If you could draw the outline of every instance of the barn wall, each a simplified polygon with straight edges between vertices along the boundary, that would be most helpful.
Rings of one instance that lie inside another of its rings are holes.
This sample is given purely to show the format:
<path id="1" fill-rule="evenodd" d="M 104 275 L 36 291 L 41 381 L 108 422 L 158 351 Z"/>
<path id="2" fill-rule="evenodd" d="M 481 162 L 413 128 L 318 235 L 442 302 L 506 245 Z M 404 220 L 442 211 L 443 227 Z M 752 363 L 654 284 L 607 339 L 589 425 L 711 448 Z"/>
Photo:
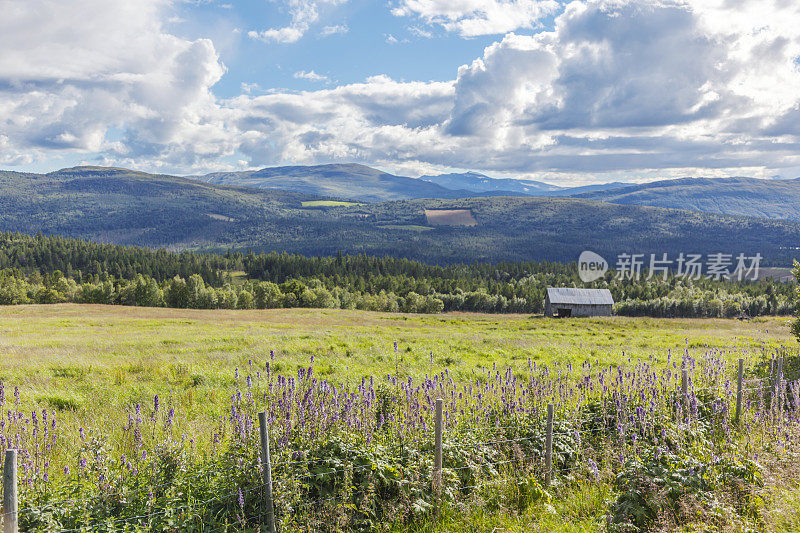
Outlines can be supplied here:
<path id="1" fill-rule="evenodd" d="M 545 300 L 545 316 L 550 317 L 554 315 L 557 309 L 571 309 L 572 316 L 612 316 L 613 306 L 611 305 L 583 304 L 560 304 L 552 305 L 547 297 Z"/>
<path id="2" fill-rule="evenodd" d="M 578 304 L 580 305 L 558 306 L 562 307 L 572 308 L 572 316 L 611 316 L 612 312 L 612 305 L 592 305 Z"/>

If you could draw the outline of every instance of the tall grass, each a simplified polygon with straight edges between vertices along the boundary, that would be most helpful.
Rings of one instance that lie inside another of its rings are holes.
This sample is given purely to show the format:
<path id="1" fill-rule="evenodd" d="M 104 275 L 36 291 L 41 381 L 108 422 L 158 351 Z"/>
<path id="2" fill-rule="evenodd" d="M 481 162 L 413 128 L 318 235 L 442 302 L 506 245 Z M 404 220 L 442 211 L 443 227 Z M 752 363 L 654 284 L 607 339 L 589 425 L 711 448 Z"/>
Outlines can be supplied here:
<path id="1" fill-rule="evenodd" d="M 733 367 L 717 350 L 709 350 L 700 359 L 668 353 L 665 365 L 630 360 L 616 366 L 572 365 L 538 366 L 529 359 L 525 375 L 494 366 L 464 382 L 454 379 L 448 369 L 416 379 L 392 374 L 365 377 L 352 385 L 316 378 L 313 355 L 306 366 L 286 375 L 275 371 L 281 360 L 272 353 L 267 359 L 233 371 L 235 388 L 224 411 L 200 424 L 186 421 L 173 403 L 156 395 L 149 404 L 124 405 L 101 430 L 60 424 L 54 409 L 30 409 L 18 387 L 0 386 L 0 408 L 7 413 L 0 426 L 0 446 L 20 450 L 21 520 L 25 530 L 102 529 L 113 531 L 134 527 L 154 530 L 261 527 L 266 519 L 255 413 L 266 410 L 273 449 L 276 511 L 283 530 L 374 530 L 420 528 L 451 522 L 480 509 L 522 516 L 534 505 L 555 506 L 551 487 L 543 487 L 544 411 L 552 403 L 558 413 L 554 434 L 554 477 L 570 487 L 558 502 L 558 515 L 568 514 L 588 523 L 597 520 L 600 493 L 585 488 L 614 474 L 617 500 L 601 509 L 610 516 L 611 530 L 628 531 L 697 516 L 721 525 L 758 526 L 767 518 L 759 489 L 763 484 L 763 468 L 754 460 L 760 455 L 779 456 L 797 448 L 797 422 L 800 418 L 800 380 L 771 388 L 756 366 L 744 386 L 748 393 L 742 430 L 732 426 Z M 445 405 L 444 491 L 439 497 L 431 491 L 434 399 L 442 397 Z M 686 369 L 691 377 L 688 397 L 680 395 L 680 373 Z"/>

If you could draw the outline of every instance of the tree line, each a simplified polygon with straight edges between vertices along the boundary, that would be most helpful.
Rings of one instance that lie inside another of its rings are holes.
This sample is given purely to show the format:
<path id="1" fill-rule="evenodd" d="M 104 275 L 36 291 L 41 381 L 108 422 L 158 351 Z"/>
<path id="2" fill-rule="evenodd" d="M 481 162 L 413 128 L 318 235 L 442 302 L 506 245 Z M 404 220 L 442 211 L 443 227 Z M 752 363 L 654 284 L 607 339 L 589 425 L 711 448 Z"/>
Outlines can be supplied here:
<path id="1" fill-rule="evenodd" d="M 428 313 L 447 311 L 470 311 L 494 313 L 541 313 L 547 287 L 585 287 L 608 288 L 616 300 L 615 313 L 630 316 L 681 317 L 722 317 L 772 315 L 788 315 L 794 312 L 795 285 L 767 280 L 745 282 L 704 279 L 692 280 L 671 276 L 646 280 L 618 279 L 612 271 L 594 283 L 584 284 L 579 279 L 576 265 L 550 262 L 504 262 L 437 266 L 400 258 L 337 254 L 332 257 L 310 257 L 287 253 L 228 252 L 223 254 L 180 252 L 101 244 L 60 237 L 0 232 L 0 304 L 47 303 L 68 302 L 207 309 L 251 309 L 309 307 Z"/>

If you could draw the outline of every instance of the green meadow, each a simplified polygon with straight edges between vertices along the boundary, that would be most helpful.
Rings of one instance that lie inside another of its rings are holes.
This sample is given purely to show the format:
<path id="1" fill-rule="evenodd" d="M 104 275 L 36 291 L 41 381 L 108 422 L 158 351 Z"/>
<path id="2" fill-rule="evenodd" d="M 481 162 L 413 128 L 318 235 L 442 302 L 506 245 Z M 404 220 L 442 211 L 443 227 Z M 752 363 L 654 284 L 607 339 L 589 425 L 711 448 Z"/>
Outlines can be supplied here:
<path id="1" fill-rule="evenodd" d="M 117 403 L 143 399 L 157 393 L 184 396 L 224 397 L 225 388 L 232 387 L 235 368 L 246 370 L 251 363 L 261 369 L 274 351 L 276 371 L 287 373 L 308 365 L 313 354 L 318 374 L 337 382 L 348 382 L 366 375 L 394 373 L 417 377 L 447 369 L 461 379 L 494 365 L 526 372 L 529 360 L 547 365 L 588 362 L 609 365 L 647 359 L 665 362 L 668 352 L 698 356 L 710 349 L 722 350 L 735 360 L 741 352 L 750 358 L 792 343 L 789 318 L 760 318 L 747 321 L 716 319 L 660 319 L 617 317 L 562 320 L 518 315 L 449 314 L 418 315 L 318 309 L 228 310 L 197 310 L 65 304 L 0 307 L 0 378 L 41 396 L 89 412 L 96 401 Z"/>
<path id="2" fill-rule="evenodd" d="M 319 309 L 225 310 L 196 310 L 69 304 L 0 307 L 0 377 L 9 387 L 18 386 L 27 400 L 63 411 L 61 418 L 101 429 L 109 411 L 125 410 L 135 403 L 148 404 L 157 393 L 174 404 L 187 422 L 219 415 L 236 389 L 235 370 L 255 375 L 273 355 L 272 371 L 290 376 L 309 365 L 313 355 L 317 377 L 338 383 L 352 383 L 366 376 L 398 375 L 419 378 L 448 369 L 455 379 L 468 380 L 472 375 L 493 368 L 511 368 L 520 375 L 528 374 L 528 359 L 540 365 L 579 365 L 585 362 L 606 366 L 652 360 L 662 365 L 670 352 L 698 357 L 712 349 L 720 350 L 732 360 L 742 356 L 754 360 L 792 342 L 789 318 L 761 318 L 748 321 L 717 319 L 662 319 L 615 317 L 562 320 L 522 315 L 462 314 L 422 315 Z"/>
<path id="3" fill-rule="evenodd" d="M 630 365 L 646 360 L 660 367 L 671 353 L 680 358 L 686 351 L 697 359 L 710 352 L 732 361 L 744 356 L 749 366 L 786 347 L 796 350 L 788 318 L 762 318 L 750 320 L 695 319 L 660 319 L 617 317 L 562 320 L 523 315 L 448 314 L 422 315 L 315 309 L 282 309 L 251 311 L 201 310 L 60 304 L 0 307 L 0 379 L 5 383 L 7 402 L 14 387 L 20 387 L 23 409 L 46 408 L 56 410 L 65 448 L 53 452 L 52 460 L 68 465 L 82 441 L 76 437 L 84 427 L 89 438 L 108 434 L 120 449 L 128 445 L 118 426 L 133 405 L 152 406 L 154 394 L 177 411 L 176 430 L 200 440 L 214 431 L 215 420 L 229 409 L 231 395 L 242 388 L 241 376 L 262 373 L 268 360 L 274 372 L 291 376 L 314 360 L 315 377 L 339 383 L 357 383 L 365 376 L 398 375 L 419 378 L 447 369 L 456 381 L 473 379 L 495 365 L 502 370 L 510 367 L 517 376 L 528 376 L 529 362 L 554 368 L 569 365 Z M 436 520 L 386 526 L 383 530 L 408 532 L 447 531 L 604 531 L 606 513 L 615 497 L 613 475 L 604 469 L 597 483 L 579 482 L 568 477 L 556 480 L 543 501 L 513 509 L 522 489 L 513 484 L 491 485 L 481 492 L 484 504 L 445 508 Z M 766 465 L 763 509 L 757 531 L 796 531 L 799 526 L 796 461 L 788 460 Z M 752 446 L 742 434 L 742 450 Z"/>

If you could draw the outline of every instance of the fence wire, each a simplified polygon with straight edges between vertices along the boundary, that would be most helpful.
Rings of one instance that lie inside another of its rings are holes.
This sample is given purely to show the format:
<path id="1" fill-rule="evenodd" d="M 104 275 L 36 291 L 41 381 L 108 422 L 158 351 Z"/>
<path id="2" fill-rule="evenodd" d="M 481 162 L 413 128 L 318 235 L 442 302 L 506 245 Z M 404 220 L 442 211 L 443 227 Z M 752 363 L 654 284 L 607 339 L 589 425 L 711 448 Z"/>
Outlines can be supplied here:
<path id="1" fill-rule="evenodd" d="M 575 451 L 550 453 L 554 466 L 547 472 L 542 465 L 547 455 L 547 451 L 532 451 L 519 457 L 487 458 L 486 451 L 493 450 L 500 452 L 503 446 L 522 442 L 541 441 L 546 437 L 542 423 L 523 423 L 512 425 L 471 426 L 452 428 L 451 435 L 458 435 L 460 431 L 479 433 L 537 431 L 534 435 L 489 439 L 476 442 L 442 442 L 444 452 L 475 449 L 480 453 L 473 464 L 461 465 L 442 464 L 443 470 L 456 475 L 465 471 L 514 473 L 510 476 L 482 479 L 478 475 L 471 484 L 457 484 L 453 489 L 461 493 L 546 474 L 554 475 L 575 474 L 583 467 L 575 459 L 594 450 L 583 446 L 581 435 L 612 432 L 639 427 L 633 413 L 626 414 L 626 418 L 617 418 L 618 413 L 589 416 L 577 409 L 568 420 L 560 420 L 560 430 L 549 433 L 551 438 L 564 437 L 576 439 L 579 446 Z M 246 494 L 265 489 L 267 484 L 262 484 L 195 502 L 128 517 L 90 522 L 79 527 L 56 530 L 62 533 L 71 533 L 99 527 L 112 527 L 130 524 L 139 527 L 146 527 L 146 523 L 171 513 L 178 515 L 216 502 L 240 507 L 241 514 L 236 513 L 236 521 L 226 523 L 211 531 L 223 531 L 230 527 L 254 522 L 258 524 L 265 523 L 267 513 L 264 508 L 264 498 L 260 498 L 257 513 L 251 514 L 244 512 L 238 500 Z M 323 469 L 295 475 L 284 475 L 273 481 L 273 489 L 280 493 L 282 489 L 290 489 L 309 480 L 323 480 L 341 475 L 374 470 L 373 453 L 355 454 L 347 458 L 352 463 L 365 459 L 365 464 L 355 464 L 342 468 L 327 469 L 326 465 L 314 466 L 329 460 L 322 457 L 279 461 L 270 465 L 275 476 L 276 470 L 297 468 L 310 470 Z M 88 499 L 72 498 L 53 501 L 20 509 L 20 514 L 39 512 L 49 508 L 80 503 L 85 507 L 95 501 L 105 501 L 120 497 L 128 498 L 147 492 L 151 493 L 183 483 L 214 476 L 209 472 L 203 472 L 187 477 L 182 476 L 157 484 L 99 494 Z M 304 508 L 320 507 L 335 501 L 338 509 L 358 496 L 366 496 L 375 490 L 364 488 L 354 491 L 352 487 L 334 486 L 328 489 L 333 494 L 325 497 L 305 497 L 298 501 L 292 501 L 291 505 Z M 788 377 L 784 375 L 743 380 L 748 386 L 737 389 L 741 394 L 756 392 L 779 398 L 796 382 L 798 376 Z M 681 407 L 686 425 L 710 422 L 733 423 L 733 409 L 693 416 L 692 410 L 685 405 L 686 400 L 679 400 L 675 403 Z M 782 409 L 774 407 L 752 413 L 754 422 L 769 422 L 776 431 L 782 430 L 787 424 L 800 421 L 783 415 L 775 419 L 774 414 Z M 688 396 L 696 399 L 697 392 L 718 391 L 724 390 L 726 394 L 720 401 L 730 402 L 735 399 L 736 389 L 719 384 L 689 389 Z M 421 491 L 432 490 L 431 480 L 412 480 L 400 480 L 409 485 L 418 484 Z M 403 461 L 403 457 L 380 455 L 381 460 Z M 748 400 L 742 407 L 741 417 L 745 418 L 751 404 Z M 564 468 L 555 467 L 559 460 L 569 461 Z M 393 452 L 408 446 L 399 445 L 387 448 Z M 573 429 L 563 430 L 563 423 L 574 425 Z M 527 463 L 529 468 L 513 468 Z M 588 423 L 599 427 L 583 427 Z"/>

